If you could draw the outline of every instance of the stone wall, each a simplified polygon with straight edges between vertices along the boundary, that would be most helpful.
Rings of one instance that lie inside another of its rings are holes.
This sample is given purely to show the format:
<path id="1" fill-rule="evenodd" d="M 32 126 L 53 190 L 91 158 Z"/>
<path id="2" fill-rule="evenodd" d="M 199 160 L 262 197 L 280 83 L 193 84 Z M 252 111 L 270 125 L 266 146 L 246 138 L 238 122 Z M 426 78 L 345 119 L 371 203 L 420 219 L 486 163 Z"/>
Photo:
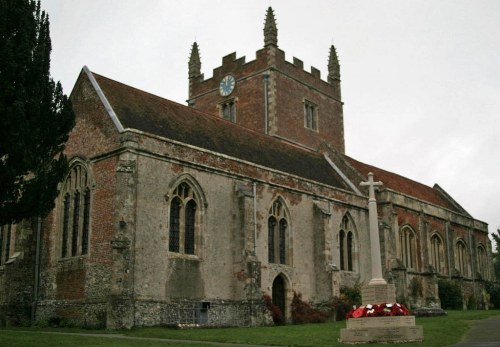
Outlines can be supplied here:
<path id="1" fill-rule="evenodd" d="M 106 321 L 107 303 L 99 300 L 83 299 L 85 300 L 48 300 L 40 301 L 37 306 L 36 317 L 36 322 L 41 325 L 48 324 L 55 326 L 73 326 L 91 328 L 106 328 Z"/>
<path id="2" fill-rule="evenodd" d="M 264 323 L 262 302 L 260 300 L 255 302 L 245 301 L 236 301 L 216 299 L 212 300 L 206 299 L 202 301 L 189 300 L 169 301 L 139 300 L 135 302 L 135 326 L 184 326 L 193 327 L 197 325 L 213 327 L 262 325 Z"/>

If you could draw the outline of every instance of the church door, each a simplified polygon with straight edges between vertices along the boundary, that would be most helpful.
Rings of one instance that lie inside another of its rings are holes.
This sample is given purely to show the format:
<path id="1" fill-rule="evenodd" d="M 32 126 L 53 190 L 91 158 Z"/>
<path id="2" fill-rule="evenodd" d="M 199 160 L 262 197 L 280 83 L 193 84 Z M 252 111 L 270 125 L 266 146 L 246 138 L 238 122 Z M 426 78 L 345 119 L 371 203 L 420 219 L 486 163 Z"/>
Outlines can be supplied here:
<path id="1" fill-rule="evenodd" d="M 280 308 L 281 312 L 282 313 L 284 317 L 286 317 L 286 313 L 285 308 L 286 308 L 285 301 L 286 303 L 285 296 L 285 284 L 284 280 L 282 276 L 277 276 L 273 282 L 272 291 L 272 303 Z"/>

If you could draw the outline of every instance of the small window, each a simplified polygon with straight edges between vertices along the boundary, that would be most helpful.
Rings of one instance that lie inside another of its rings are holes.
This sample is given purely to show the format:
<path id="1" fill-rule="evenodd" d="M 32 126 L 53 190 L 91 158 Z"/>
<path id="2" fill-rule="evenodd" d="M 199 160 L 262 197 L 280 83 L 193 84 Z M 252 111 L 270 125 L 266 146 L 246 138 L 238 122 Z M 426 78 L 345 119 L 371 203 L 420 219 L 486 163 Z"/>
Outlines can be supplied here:
<path id="1" fill-rule="evenodd" d="M 469 277 L 469 256 L 468 252 L 467 247 L 464 241 L 460 239 L 456 244 L 455 249 L 456 268 L 462 277 Z"/>
<path id="2" fill-rule="evenodd" d="M 416 240 L 414 231 L 408 226 L 406 226 L 401 229 L 400 234 L 400 242 L 401 256 L 403 264 L 407 269 L 411 269 L 416 270 Z"/>
<path id="3" fill-rule="evenodd" d="M 304 126 L 309 129 L 316 131 L 318 130 L 318 110 L 317 105 L 314 104 L 306 100 L 304 102 Z"/>
<path id="4" fill-rule="evenodd" d="M 431 264 L 436 272 L 438 273 L 442 273 L 444 268 L 443 266 L 444 258 L 444 251 L 443 242 L 440 236 L 436 233 L 431 238 Z"/>
<path id="5" fill-rule="evenodd" d="M 480 274 L 482 279 L 487 280 L 489 279 L 489 276 L 487 262 L 487 257 L 485 248 L 481 245 L 477 248 L 477 269 L 479 274 Z"/>
<path id="6" fill-rule="evenodd" d="M 349 216 L 344 216 L 342 220 L 341 229 L 339 233 L 339 245 L 340 265 L 340 269 L 346 271 L 356 271 L 356 262 L 354 249 L 355 245 L 354 235 L 353 230 L 354 230 L 354 226 L 352 222 L 348 217 Z"/>
<path id="7" fill-rule="evenodd" d="M 236 101 L 233 97 L 233 99 L 226 100 L 225 102 L 221 103 L 218 105 L 221 118 L 228 120 L 232 122 L 236 122 Z"/>

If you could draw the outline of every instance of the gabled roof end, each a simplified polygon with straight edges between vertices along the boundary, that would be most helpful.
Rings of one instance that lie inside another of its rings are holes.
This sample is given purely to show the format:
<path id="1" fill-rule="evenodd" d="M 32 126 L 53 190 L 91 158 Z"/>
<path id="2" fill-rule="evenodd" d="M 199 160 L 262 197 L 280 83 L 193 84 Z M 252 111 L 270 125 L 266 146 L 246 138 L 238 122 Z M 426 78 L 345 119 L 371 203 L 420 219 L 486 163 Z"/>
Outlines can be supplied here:
<path id="1" fill-rule="evenodd" d="M 111 119 L 120 133 L 124 131 L 124 128 L 113 109 L 103 92 L 95 78 L 92 73 L 86 65 L 84 65 L 83 70 L 89 79 L 97 94 L 102 103 Z"/>

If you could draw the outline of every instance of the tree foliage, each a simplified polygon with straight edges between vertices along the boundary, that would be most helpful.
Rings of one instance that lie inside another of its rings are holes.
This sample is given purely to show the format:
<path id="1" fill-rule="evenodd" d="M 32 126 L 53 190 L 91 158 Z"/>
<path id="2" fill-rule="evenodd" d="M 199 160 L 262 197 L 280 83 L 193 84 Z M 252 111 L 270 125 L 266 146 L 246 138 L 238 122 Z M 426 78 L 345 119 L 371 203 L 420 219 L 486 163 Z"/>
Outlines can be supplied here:
<path id="1" fill-rule="evenodd" d="M 69 132 L 74 124 L 74 116 L 69 99 L 63 93 L 60 83 L 55 83 L 49 74 L 51 46 L 48 15 L 40 9 L 40 2 L 31 0 L 0 0 L 0 147 L 0 225 L 16 222 L 29 217 L 46 215 L 53 207 L 57 191 L 57 184 L 62 180 L 68 169 L 67 159 L 62 153 Z"/>
<path id="2" fill-rule="evenodd" d="M 495 276 L 497 281 L 500 281 L 500 229 L 497 229 L 496 232 L 491 234 L 492 235 L 495 246 L 493 247 L 496 251 L 493 253 L 494 269 Z"/>

